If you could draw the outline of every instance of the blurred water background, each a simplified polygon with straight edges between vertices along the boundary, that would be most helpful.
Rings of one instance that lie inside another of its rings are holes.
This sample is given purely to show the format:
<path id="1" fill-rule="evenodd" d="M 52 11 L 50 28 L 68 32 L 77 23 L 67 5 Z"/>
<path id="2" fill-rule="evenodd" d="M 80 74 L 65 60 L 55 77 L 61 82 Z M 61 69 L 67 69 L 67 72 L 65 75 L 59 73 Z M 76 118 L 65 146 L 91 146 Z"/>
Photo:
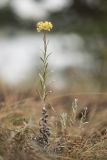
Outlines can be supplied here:
<path id="1" fill-rule="evenodd" d="M 21 86 L 29 88 L 37 80 L 40 64 L 39 58 L 43 45 L 42 38 L 42 34 L 36 32 L 35 25 L 38 21 L 42 21 L 48 20 L 53 22 L 54 28 L 52 32 L 48 34 L 49 44 L 49 52 L 53 52 L 49 59 L 50 73 L 50 85 L 57 89 L 65 89 L 75 91 L 89 91 L 93 92 L 100 91 L 106 91 L 107 87 L 107 77 L 106 73 L 107 65 L 107 37 L 106 39 L 107 31 L 107 0 L 53 0 L 55 1 L 49 0 L 0 0 L 0 80 L 12 87 Z"/>

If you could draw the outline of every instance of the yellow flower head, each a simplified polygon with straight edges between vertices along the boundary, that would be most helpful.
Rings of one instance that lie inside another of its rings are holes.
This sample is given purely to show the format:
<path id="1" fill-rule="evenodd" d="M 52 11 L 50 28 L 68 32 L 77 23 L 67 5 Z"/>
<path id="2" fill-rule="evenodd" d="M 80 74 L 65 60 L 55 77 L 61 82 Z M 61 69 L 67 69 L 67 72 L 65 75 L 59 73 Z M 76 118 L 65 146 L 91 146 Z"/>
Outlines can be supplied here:
<path id="1" fill-rule="evenodd" d="M 43 31 L 47 31 L 50 32 L 53 27 L 52 23 L 50 22 L 46 21 L 44 22 L 38 22 L 37 25 L 37 31 L 39 32 Z"/>

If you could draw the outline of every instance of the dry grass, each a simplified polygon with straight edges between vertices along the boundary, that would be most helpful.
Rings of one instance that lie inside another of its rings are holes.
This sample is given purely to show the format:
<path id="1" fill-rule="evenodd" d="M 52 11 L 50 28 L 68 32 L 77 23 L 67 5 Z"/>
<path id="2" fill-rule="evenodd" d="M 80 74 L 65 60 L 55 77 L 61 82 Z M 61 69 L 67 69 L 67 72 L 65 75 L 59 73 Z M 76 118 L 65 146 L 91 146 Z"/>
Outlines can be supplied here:
<path id="1" fill-rule="evenodd" d="M 40 100 L 32 97 L 32 95 L 26 96 L 26 94 L 22 96 L 17 95 L 10 93 L 8 97 L 4 97 L 4 101 L 2 101 L 3 105 L 0 112 L 0 160 L 39 160 L 37 159 L 44 160 L 52 159 L 65 160 L 107 160 L 107 121 L 106 123 L 107 111 L 106 107 L 107 105 L 106 96 L 103 96 L 101 100 L 96 95 L 92 97 L 90 96 L 82 95 L 78 96 L 79 100 L 78 108 L 73 110 L 72 105 L 73 100 L 75 96 L 68 96 L 55 98 L 51 97 L 52 106 L 54 106 L 54 110 L 48 109 L 48 126 L 51 134 L 49 138 L 49 144 L 45 147 L 40 146 L 36 141 L 37 134 L 40 134 L 39 129 L 39 121 L 41 114 L 42 106 Z M 88 109 L 83 120 L 82 117 L 85 111 L 84 109 L 87 106 Z"/>

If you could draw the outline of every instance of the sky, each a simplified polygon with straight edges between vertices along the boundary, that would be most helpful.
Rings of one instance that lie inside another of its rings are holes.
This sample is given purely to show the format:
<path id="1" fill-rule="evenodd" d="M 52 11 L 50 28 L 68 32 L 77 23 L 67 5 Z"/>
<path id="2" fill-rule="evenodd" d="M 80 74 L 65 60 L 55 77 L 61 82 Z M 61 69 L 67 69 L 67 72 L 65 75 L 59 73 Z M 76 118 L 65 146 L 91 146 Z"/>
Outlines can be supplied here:
<path id="1" fill-rule="evenodd" d="M 39 18 L 39 20 L 47 17 L 48 15 L 49 17 L 50 12 L 58 11 L 68 6 L 70 0 L 43 0 L 39 2 L 40 1 L 30 0 L 0 0 L 0 8 L 2 8 L 6 6 L 7 5 L 9 5 L 12 9 L 16 15 L 23 19 L 34 19 L 38 20 Z"/>
<path id="2" fill-rule="evenodd" d="M 37 35 L 35 31 L 35 35 L 31 34 L 26 34 L 16 36 L 11 38 L 5 37 L 0 36 L 0 76 L 9 84 L 14 86 L 23 83 L 28 79 L 30 80 L 29 76 L 32 72 L 36 74 L 39 68 L 40 61 L 39 57 L 41 56 L 41 49 L 43 48 L 42 35 Z M 57 35 L 53 34 L 55 35 L 49 35 L 49 44 L 48 53 L 52 52 L 52 54 L 49 59 L 49 65 L 53 71 L 58 72 L 66 67 L 78 66 L 81 67 L 86 66 L 85 68 L 90 66 L 91 57 L 89 55 L 84 49 L 84 41 L 82 38 L 75 34 L 67 35 Z M 85 54 L 81 53 L 85 52 Z"/>

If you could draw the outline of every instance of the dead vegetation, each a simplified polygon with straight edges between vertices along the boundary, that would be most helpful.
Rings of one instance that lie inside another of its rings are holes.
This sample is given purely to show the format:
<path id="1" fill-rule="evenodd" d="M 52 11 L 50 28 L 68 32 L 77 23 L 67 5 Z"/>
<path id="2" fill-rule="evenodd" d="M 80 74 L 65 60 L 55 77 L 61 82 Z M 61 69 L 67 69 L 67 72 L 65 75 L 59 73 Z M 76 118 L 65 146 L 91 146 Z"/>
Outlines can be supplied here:
<path id="1" fill-rule="evenodd" d="M 38 99 L 32 98 L 32 95 L 28 97 L 24 98 L 17 97 L 9 93 L 10 97 L 1 102 L 4 104 L 0 111 L 0 160 L 46 160 L 50 159 L 67 160 L 107 160 L 107 121 L 106 123 L 107 112 L 106 105 L 107 103 L 105 95 L 100 101 L 99 97 L 90 98 L 85 96 L 80 96 L 78 101 L 72 97 L 53 99 L 51 97 L 52 105 L 53 109 L 48 107 L 48 112 L 44 112 L 42 109 L 41 103 Z M 14 98 L 9 98 L 12 96 Z"/>

